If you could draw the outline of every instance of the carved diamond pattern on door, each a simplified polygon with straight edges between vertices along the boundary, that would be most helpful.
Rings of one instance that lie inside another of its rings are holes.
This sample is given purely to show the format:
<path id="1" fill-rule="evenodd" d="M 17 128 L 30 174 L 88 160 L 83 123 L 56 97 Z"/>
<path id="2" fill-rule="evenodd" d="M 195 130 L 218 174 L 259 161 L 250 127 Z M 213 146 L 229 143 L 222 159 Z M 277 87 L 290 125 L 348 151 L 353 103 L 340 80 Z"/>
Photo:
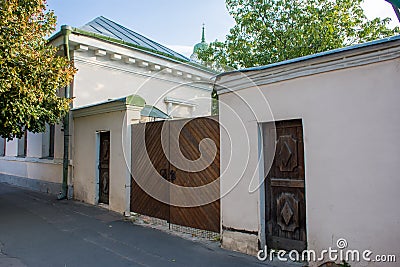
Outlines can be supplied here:
<path id="1" fill-rule="evenodd" d="M 285 231 L 294 232 L 297 227 L 299 227 L 298 201 L 295 198 L 293 194 L 287 193 L 282 193 L 280 197 L 277 200 L 277 212 L 278 212 L 277 216 L 278 224 L 284 232 Z"/>
<path id="2" fill-rule="evenodd" d="M 277 147 L 279 161 L 279 165 L 280 171 L 292 171 L 296 166 L 297 168 L 297 141 L 290 135 L 286 135 L 284 136 L 280 136 L 278 140 Z"/>

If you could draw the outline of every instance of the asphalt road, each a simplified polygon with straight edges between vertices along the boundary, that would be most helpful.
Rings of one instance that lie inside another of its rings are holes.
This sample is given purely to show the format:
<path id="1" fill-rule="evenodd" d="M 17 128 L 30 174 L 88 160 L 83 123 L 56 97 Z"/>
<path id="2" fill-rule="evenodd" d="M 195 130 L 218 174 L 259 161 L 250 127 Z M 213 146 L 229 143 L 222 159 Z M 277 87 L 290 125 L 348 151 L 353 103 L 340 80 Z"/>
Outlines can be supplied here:
<path id="1" fill-rule="evenodd" d="M 104 209 L 69 200 L 58 201 L 53 196 L 25 190 L 0 183 L 0 267 L 16 266 L 43 267 L 50 266 L 54 267 L 87 266 L 186 266 L 276 266 L 275 263 L 260 262 L 254 257 L 232 252 L 219 248 L 218 243 L 195 242 L 151 228 L 140 226 L 124 220 L 123 216 Z"/>

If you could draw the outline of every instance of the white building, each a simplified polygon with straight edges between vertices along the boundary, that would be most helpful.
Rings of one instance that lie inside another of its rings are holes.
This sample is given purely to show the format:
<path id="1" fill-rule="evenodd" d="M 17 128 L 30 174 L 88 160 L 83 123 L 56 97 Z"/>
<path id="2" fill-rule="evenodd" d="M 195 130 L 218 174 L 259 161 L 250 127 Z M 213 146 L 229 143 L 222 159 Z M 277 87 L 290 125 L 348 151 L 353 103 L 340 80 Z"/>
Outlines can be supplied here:
<path id="1" fill-rule="evenodd" d="M 338 251 L 359 250 L 361 261 L 346 260 L 352 266 L 399 266 L 394 262 L 380 262 L 374 261 L 378 255 L 395 255 L 399 261 L 400 217 L 398 210 L 400 181 L 398 171 L 400 164 L 400 87 L 400 36 L 260 67 L 220 74 L 215 81 L 220 103 L 221 143 L 221 218 L 223 247 L 254 255 L 267 244 L 269 248 L 302 251 L 306 248 L 315 251 L 319 258 L 322 251 L 331 248 Z M 371 251 L 369 262 L 362 258 L 363 251 Z M 310 266 L 319 266 L 324 262 L 310 261 Z M 324 259 L 329 260 L 326 253 Z"/>
<path id="2" fill-rule="evenodd" d="M 82 117 L 86 110 L 91 110 L 89 115 L 102 114 L 98 119 L 106 121 L 107 116 L 114 112 L 135 109 L 133 122 L 145 121 L 161 118 L 184 118 L 211 115 L 211 95 L 212 87 L 210 80 L 214 73 L 180 54 L 110 20 L 103 17 L 99 17 L 80 28 L 65 26 L 49 40 L 53 45 L 60 48 L 60 54 L 66 54 L 65 48 L 69 46 L 70 57 L 78 71 L 70 88 L 70 96 L 74 98 L 70 120 L 70 147 L 68 181 L 70 198 L 77 178 L 89 180 L 95 177 L 86 177 L 79 173 L 79 166 L 95 169 L 95 159 L 85 158 L 77 163 L 75 159 L 77 149 L 88 150 L 95 141 L 96 132 L 108 129 L 105 128 L 93 129 L 93 133 L 89 134 L 87 139 L 77 147 L 75 140 L 80 140 L 75 128 L 75 120 Z M 25 137 L 1 144 L 3 153 L 0 159 L 0 181 L 51 193 L 60 193 L 63 177 L 64 133 L 61 125 L 49 126 L 46 132 L 42 134 L 27 133 Z M 82 191 L 89 190 L 86 184 L 75 190 L 75 196 L 79 199 L 91 203 L 98 201 L 98 197 L 89 198 Z M 119 211 L 126 211 L 125 198 L 110 202 L 110 208 Z M 139 99 L 139 102 L 123 102 L 128 99 Z M 124 182 L 118 186 L 125 188 L 130 185 Z M 128 108 L 130 106 L 139 103 L 135 108 Z M 95 149 L 91 155 L 95 158 Z M 117 103 L 124 103 L 120 108 Z M 91 180 L 93 191 L 95 186 Z M 100 103 L 106 103 L 98 108 Z M 65 90 L 60 90 L 62 95 Z"/>

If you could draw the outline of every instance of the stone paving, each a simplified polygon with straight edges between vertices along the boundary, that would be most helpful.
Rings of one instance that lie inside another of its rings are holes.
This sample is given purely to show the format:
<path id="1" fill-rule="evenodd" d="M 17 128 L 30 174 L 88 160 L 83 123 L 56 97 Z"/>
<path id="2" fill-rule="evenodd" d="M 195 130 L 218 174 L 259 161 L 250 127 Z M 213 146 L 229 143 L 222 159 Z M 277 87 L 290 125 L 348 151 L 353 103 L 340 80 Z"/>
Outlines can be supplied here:
<path id="1" fill-rule="evenodd" d="M 260 262 L 255 257 L 221 249 L 218 242 L 203 238 L 192 233 L 177 233 L 165 225 L 152 223 L 148 218 L 135 216 L 130 218 L 125 218 L 121 215 L 104 209 L 69 200 L 58 201 L 55 196 L 30 191 L 0 183 L 0 267 L 48 267 L 112 266 L 203 266 L 301 266 L 297 264 L 275 262 Z"/>

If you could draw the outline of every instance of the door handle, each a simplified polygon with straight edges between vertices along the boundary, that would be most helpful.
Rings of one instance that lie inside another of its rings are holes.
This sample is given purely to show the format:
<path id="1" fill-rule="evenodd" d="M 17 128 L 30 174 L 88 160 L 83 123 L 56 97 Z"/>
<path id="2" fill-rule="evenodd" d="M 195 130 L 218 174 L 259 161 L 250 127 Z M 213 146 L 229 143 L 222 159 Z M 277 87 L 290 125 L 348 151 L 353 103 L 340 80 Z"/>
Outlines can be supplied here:
<path id="1" fill-rule="evenodd" d="M 161 169 L 159 173 L 164 179 L 172 182 L 175 180 L 176 180 L 176 172 L 174 170 L 170 170 L 169 175 L 168 174 L 167 169 Z"/>
<path id="2" fill-rule="evenodd" d="M 170 181 L 172 182 L 176 180 L 176 172 L 173 170 L 171 170 L 170 173 Z"/>
<path id="3" fill-rule="evenodd" d="M 165 180 L 168 180 L 168 174 L 166 169 L 161 169 L 159 173 Z"/>

